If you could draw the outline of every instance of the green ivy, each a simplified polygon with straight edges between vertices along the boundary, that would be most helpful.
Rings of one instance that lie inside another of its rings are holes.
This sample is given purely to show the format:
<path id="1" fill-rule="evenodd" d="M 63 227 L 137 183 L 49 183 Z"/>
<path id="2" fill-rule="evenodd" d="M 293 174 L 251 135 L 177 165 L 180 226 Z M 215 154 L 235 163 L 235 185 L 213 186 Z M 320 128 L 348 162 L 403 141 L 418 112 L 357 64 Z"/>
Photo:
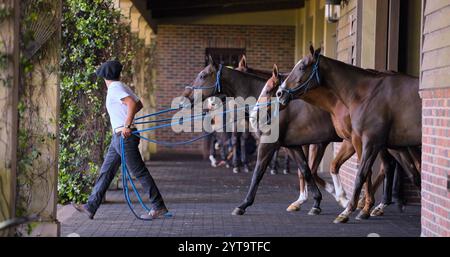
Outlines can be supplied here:
<path id="1" fill-rule="evenodd" d="M 86 201 L 96 177 L 111 136 L 111 129 L 104 105 L 106 94 L 106 87 L 103 81 L 97 79 L 94 73 L 97 67 L 103 62 L 110 59 L 119 59 L 125 66 L 124 74 L 131 76 L 129 63 L 133 58 L 133 51 L 129 40 L 131 36 L 128 26 L 120 22 L 120 11 L 114 9 L 111 0 L 63 0 L 62 27 L 61 87 L 60 140 L 59 171 L 58 188 L 59 202 L 64 203 L 72 201 L 77 202 L 82 202 Z"/>

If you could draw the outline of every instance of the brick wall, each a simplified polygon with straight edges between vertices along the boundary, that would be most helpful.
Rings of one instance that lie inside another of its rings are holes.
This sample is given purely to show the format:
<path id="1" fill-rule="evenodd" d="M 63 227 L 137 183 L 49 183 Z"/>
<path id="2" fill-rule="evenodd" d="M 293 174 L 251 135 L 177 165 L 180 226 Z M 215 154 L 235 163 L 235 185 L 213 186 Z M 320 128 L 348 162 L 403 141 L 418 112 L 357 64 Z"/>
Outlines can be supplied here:
<path id="1" fill-rule="evenodd" d="M 422 230 L 422 236 L 450 236 L 450 192 L 449 188 L 450 174 L 450 60 L 450 33 L 449 20 L 445 18 L 450 12 L 450 3 L 446 1 L 424 1 L 423 15 L 422 20 L 423 25 L 421 57 L 421 76 L 422 118 Z"/>
<path id="2" fill-rule="evenodd" d="M 422 230 L 422 235 L 427 236 L 450 236 L 450 192 L 448 188 L 448 177 L 450 174 L 450 88 L 442 89 L 426 90 L 421 92 L 421 96 L 423 100 L 423 118 L 422 122 L 423 126 L 422 135 Z"/>
<path id="3" fill-rule="evenodd" d="M 294 63 L 295 43 L 295 26 L 248 26 L 226 25 L 159 25 L 157 39 L 157 87 L 156 94 L 157 108 L 161 109 L 169 106 L 173 98 L 181 94 L 184 84 L 190 83 L 204 66 L 205 48 L 209 47 L 224 48 L 246 48 L 246 53 L 249 66 L 262 69 L 271 70 L 275 62 L 282 71 L 290 71 Z M 190 133 L 176 134 L 170 128 L 156 131 L 157 140 L 172 141 L 185 140 L 199 134 Z M 202 141 L 192 144 L 175 148 L 169 148 L 158 146 L 158 152 L 181 152 L 200 153 L 202 148 Z"/>

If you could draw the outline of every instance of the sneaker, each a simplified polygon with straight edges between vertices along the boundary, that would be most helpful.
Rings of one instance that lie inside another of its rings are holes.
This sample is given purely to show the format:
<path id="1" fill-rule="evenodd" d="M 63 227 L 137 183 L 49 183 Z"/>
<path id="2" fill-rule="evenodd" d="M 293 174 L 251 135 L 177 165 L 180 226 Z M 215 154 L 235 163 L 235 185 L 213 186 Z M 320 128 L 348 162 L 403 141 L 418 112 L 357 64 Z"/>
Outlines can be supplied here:
<path id="1" fill-rule="evenodd" d="M 209 159 L 211 162 L 211 166 L 213 167 L 217 167 L 217 161 L 212 154 L 211 156 L 210 154 Z"/>
<path id="2" fill-rule="evenodd" d="M 277 170 L 276 169 L 272 169 L 271 171 L 270 169 L 270 174 L 273 175 L 277 175 Z"/>
<path id="3" fill-rule="evenodd" d="M 283 172 L 284 175 L 289 175 L 290 173 L 291 172 L 287 169 L 284 169 Z"/>
<path id="4" fill-rule="evenodd" d="M 88 216 L 89 219 L 93 219 L 94 215 L 94 213 L 91 213 L 87 208 L 86 204 L 80 204 L 72 203 L 72 205 L 78 212 L 82 213 L 87 216 Z"/>
<path id="5" fill-rule="evenodd" d="M 168 213 L 168 209 L 164 207 L 165 208 L 158 209 L 160 210 L 155 210 L 153 209 L 149 212 L 140 216 L 141 219 L 151 220 L 163 216 Z"/>
<path id="6" fill-rule="evenodd" d="M 237 173 L 241 172 L 240 171 L 239 167 L 235 167 L 234 169 L 233 167 L 233 173 L 237 174 Z"/>
<path id="7" fill-rule="evenodd" d="M 249 173 L 250 171 L 250 169 L 248 165 L 244 165 L 244 171 L 245 173 Z"/>

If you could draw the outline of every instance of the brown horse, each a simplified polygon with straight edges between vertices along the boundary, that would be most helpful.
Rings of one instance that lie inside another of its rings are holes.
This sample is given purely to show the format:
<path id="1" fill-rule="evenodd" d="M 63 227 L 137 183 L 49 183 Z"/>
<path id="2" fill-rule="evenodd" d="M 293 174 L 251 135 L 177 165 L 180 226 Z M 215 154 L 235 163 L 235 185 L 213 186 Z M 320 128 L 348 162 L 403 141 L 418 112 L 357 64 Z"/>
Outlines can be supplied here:
<path id="1" fill-rule="evenodd" d="M 281 104 L 286 105 L 293 98 L 305 98 L 313 88 L 328 88 L 330 92 L 339 98 L 349 111 L 351 123 L 351 142 L 357 154 L 360 163 L 351 200 L 348 206 L 336 219 L 335 223 L 347 222 L 350 214 L 355 210 L 363 182 L 370 178 L 372 165 L 379 152 L 387 148 L 394 149 L 409 147 L 419 147 L 421 143 L 421 103 L 418 93 L 418 79 L 413 77 L 400 74 L 376 73 L 337 61 L 320 55 L 320 49 L 314 50 L 311 46 L 311 54 L 305 57 L 296 65 L 277 92 L 277 96 Z M 320 98 L 329 98 L 329 95 L 320 94 Z M 372 198 L 372 192 L 368 191 L 368 198 Z"/>
<path id="2" fill-rule="evenodd" d="M 314 145 L 306 145 L 302 146 L 303 151 L 309 163 L 310 168 L 314 178 L 317 183 L 330 193 L 335 193 L 334 197 L 341 206 L 345 207 L 348 201 L 345 192 L 342 187 L 339 177 L 337 176 L 337 172 L 332 172 L 333 182 L 334 186 L 332 187 L 323 180 L 318 174 L 318 169 L 326 149 L 322 144 Z M 263 103 L 264 101 L 262 98 L 271 96 L 272 92 L 274 93 L 283 79 L 287 77 L 288 73 L 280 73 L 276 65 L 275 64 L 272 72 L 250 68 L 247 64 L 247 60 L 245 55 L 243 55 L 236 70 L 256 75 L 267 80 L 266 85 L 263 90 L 265 92 L 261 94 L 258 103 Z M 300 192 L 304 192 L 305 190 L 304 186 L 305 182 L 300 170 L 298 170 L 299 184 Z M 289 211 L 297 211 L 301 208 L 298 202 L 294 202 L 286 209 Z M 346 162 L 339 157 L 339 159 L 335 158 L 332 164 L 333 170 L 338 170 L 339 168 L 338 163 Z M 287 148 L 286 151 L 296 151 L 298 148 L 291 149 Z M 346 147 L 345 146 L 340 148 L 342 149 Z"/>
<path id="3" fill-rule="evenodd" d="M 296 151 L 290 151 L 291 158 L 296 162 L 302 173 L 307 183 L 308 187 L 313 193 L 314 205 L 309 214 L 317 214 L 321 212 L 320 203 L 322 196 L 313 178 L 305 155 L 300 146 L 311 144 L 320 144 L 324 148 L 331 142 L 340 142 L 341 140 L 337 135 L 328 113 L 301 100 L 293 101 L 293 105 L 279 112 L 279 141 L 272 143 L 260 143 L 258 146 L 257 159 L 251 183 L 250 188 L 245 199 L 232 213 L 236 215 L 240 215 L 244 214 L 247 207 L 253 204 L 256 194 L 257 188 L 273 155 L 274 151 L 281 146 L 299 149 Z M 258 97 L 266 84 L 266 80 L 257 76 L 220 66 L 219 67 L 210 60 L 210 64 L 207 66 L 198 74 L 191 87 L 187 87 L 183 95 L 193 101 L 193 89 L 202 88 L 202 100 L 214 95 L 223 94 L 227 96 L 247 98 L 250 97 Z M 298 202 L 301 203 L 307 199 L 307 189 L 300 194 Z M 217 85 L 217 82 L 221 83 L 219 88 L 210 85 Z M 278 75 L 273 77 L 278 79 Z"/>
<path id="4" fill-rule="evenodd" d="M 333 95 L 321 103 L 322 108 L 331 114 L 332 120 L 338 134 L 344 141 L 337 155 L 333 160 L 331 167 L 331 173 L 336 191 L 336 199 L 341 205 L 346 206 L 347 200 L 338 176 L 338 172 L 342 164 L 352 156 L 355 152 L 350 140 L 351 132 L 351 125 L 348 110 L 342 102 Z M 389 205 L 392 199 L 393 177 L 385 176 L 385 169 L 400 169 L 392 158 L 387 152 L 380 155 L 382 164 L 372 187 L 372 191 L 376 192 L 381 183 L 385 180 L 385 188 L 382 201 L 372 212 L 370 216 L 376 216 L 383 215 L 385 207 Z M 253 69 L 248 67 L 245 54 L 241 59 L 237 70 L 253 73 L 265 78 L 272 75 L 263 91 L 257 103 L 263 103 L 267 98 L 271 96 L 270 92 L 275 92 L 279 85 L 280 80 L 275 77 L 285 78 L 289 74 L 279 74 L 275 64 L 273 73 L 261 70 Z M 317 153 L 324 154 L 318 150 L 316 145 L 312 145 L 310 153 L 312 163 L 310 163 L 311 170 L 316 180 L 323 180 L 317 175 L 317 171 L 321 158 L 316 158 Z M 363 196 L 360 201 L 361 209 L 365 208 L 368 211 L 371 207 Z M 403 208 L 402 203 L 402 199 L 398 199 L 397 203 L 401 211 Z M 300 188 L 305 183 L 299 175 L 300 183 Z M 317 97 L 311 96 L 312 103 Z M 291 205 L 289 208 L 295 208 L 295 205 Z M 307 156 L 308 150 L 304 151 Z M 371 70 L 373 73 L 378 71 Z"/>

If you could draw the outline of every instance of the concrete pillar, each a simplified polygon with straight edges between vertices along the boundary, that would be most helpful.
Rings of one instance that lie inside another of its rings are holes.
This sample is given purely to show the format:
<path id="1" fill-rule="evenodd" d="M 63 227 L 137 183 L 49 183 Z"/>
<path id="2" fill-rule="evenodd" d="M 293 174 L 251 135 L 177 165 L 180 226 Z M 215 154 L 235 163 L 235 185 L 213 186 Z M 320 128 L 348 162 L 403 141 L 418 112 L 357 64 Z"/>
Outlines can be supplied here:
<path id="1" fill-rule="evenodd" d="M 314 17 L 313 6 L 315 1 L 308 0 L 306 1 L 305 2 L 305 13 L 303 21 L 304 26 L 303 27 L 303 54 L 305 55 L 310 52 L 309 51 L 309 47 L 311 43 L 315 43 L 313 41 L 313 23 Z"/>
<path id="2" fill-rule="evenodd" d="M 131 25 L 130 23 L 131 28 L 131 32 L 134 33 L 139 33 L 139 28 L 140 22 L 139 24 L 139 19 L 141 16 L 140 12 L 138 10 L 135 6 L 132 6 L 130 9 L 130 13 Z"/>
<path id="3" fill-rule="evenodd" d="M 17 109 L 19 81 L 19 11 L 19 0 L 9 0 L 3 1 L 3 5 L 0 4 L 1 9 L 8 10 L 9 16 L 5 17 L 0 23 L 0 57 L 4 60 L 0 67 L 0 111 L 2 114 L 0 121 L 0 222 L 13 218 L 15 214 L 16 175 L 17 163 L 16 155 L 17 151 Z M 7 231 L 0 231 L 0 236 L 5 236 L 13 234 L 13 230 Z"/>
<path id="4" fill-rule="evenodd" d="M 296 63 L 302 58 L 304 54 L 303 49 L 304 51 L 304 24 L 305 8 L 301 8 L 296 11 L 296 36 L 295 41 L 296 39 L 295 58 L 294 63 Z"/>
<path id="5" fill-rule="evenodd" d="M 117 3 L 118 1 L 118 7 L 115 8 L 120 8 L 121 14 L 125 17 L 121 20 L 124 22 L 129 23 L 131 20 L 131 8 L 133 5 L 131 1 L 132 0 L 116 0 Z"/>
<path id="6" fill-rule="evenodd" d="M 311 1 L 314 2 L 313 7 L 314 18 L 313 19 L 313 43 L 315 48 L 316 48 L 320 47 L 323 43 L 324 39 L 324 23 L 325 19 L 324 16 L 325 14 L 324 3 L 323 1 L 323 6 L 321 6 L 322 1 Z"/>

